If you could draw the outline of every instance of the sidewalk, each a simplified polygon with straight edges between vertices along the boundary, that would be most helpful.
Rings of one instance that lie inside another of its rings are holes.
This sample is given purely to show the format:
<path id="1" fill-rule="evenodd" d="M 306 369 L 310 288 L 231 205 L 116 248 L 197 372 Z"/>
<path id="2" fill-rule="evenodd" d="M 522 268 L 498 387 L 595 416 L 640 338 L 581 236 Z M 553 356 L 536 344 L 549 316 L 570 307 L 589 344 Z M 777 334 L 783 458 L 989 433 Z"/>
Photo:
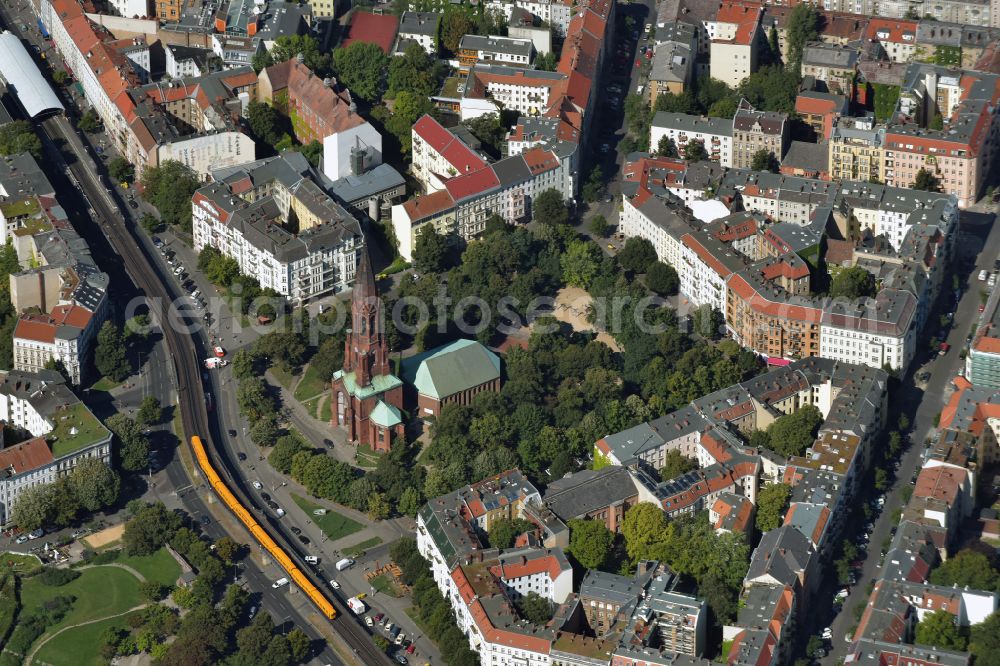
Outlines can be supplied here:
<path id="1" fill-rule="evenodd" d="M 317 419 L 299 402 L 294 398 L 294 386 L 290 389 L 284 388 L 271 372 L 267 371 L 264 378 L 273 386 L 279 389 L 282 403 L 286 410 L 293 426 L 311 443 L 318 447 L 322 447 L 328 450 L 335 459 L 356 467 L 356 450 L 354 446 L 347 442 L 345 431 Z"/>

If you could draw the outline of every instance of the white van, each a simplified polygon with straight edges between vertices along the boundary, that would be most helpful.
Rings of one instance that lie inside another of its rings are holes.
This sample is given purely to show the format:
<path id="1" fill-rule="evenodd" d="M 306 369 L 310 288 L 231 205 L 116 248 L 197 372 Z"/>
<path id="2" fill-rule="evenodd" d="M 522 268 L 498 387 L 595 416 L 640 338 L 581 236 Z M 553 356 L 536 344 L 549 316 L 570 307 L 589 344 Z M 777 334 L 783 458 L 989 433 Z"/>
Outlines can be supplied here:
<path id="1" fill-rule="evenodd" d="M 319 563 L 319 558 L 313 555 L 309 555 L 304 558 L 306 562 L 310 564 L 315 564 L 314 565 Z"/>
<path id="2" fill-rule="evenodd" d="M 279 579 L 272 584 L 272 589 L 277 589 L 285 586 L 289 584 L 289 579 L 284 577 Z"/>
<path id="3" fill-rule="evenodd" d="M 354 560 L 349 558 L 344 558 L 336 563 L 336 568 L 338 571 L 342 571 L 354 565 Z"/>

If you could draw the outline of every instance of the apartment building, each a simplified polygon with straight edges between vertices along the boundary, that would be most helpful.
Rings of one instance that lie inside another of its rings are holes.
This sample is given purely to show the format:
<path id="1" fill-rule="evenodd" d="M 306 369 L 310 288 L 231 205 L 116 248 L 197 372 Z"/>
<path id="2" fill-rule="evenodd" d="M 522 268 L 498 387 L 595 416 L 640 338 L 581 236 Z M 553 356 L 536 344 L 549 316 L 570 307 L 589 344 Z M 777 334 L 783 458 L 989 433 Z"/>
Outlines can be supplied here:
<path id="1" fill-rule="evenodd" d="M 874 116 L 868 116 L 864 118 L 853 118 L 841 117 L 831 129 L 829 137 L 829 161 L 828 172 L 832 180 L 881 181 L 883 177 L 885 128 L 875 125 Z"/>
<path id="2" fill-rule="evenodd" d="M 648 79 L 648 95 L 651 108 L 655 108 L 656 96 L 666 93 L 679 95 L 690 86 L 695 70 L 695 60 L 697 56 L 697 28 L 690 23 L 676 22 L 657 30 L 652 63 Z"/>
<path id="3" fill-rule="evenodd" d="M 847 46 L 842 46 L 820 42 L 812 42 L 803 47 L 801 67 L 802 76 L 813 76 L 817 82 L 825 84 L 829 92 L 851 95 L 859 54 L 858 49 Z"/>
<path id="4" fill-rule="evenodd" d="M 294 58 L 264 69 L 260 74 L 257 92 L 259 101 L 266 102 L 290 118 L 296 138 L 304 145 L 316 140 L 323 144 L 323 173 L 332 180 L 360 174 L 382 163 L 382 137 L 358 112 L 349 90 L 341 86 L 333 79 L 324 79 L 315 75 L 306 65 Z"/>
<path id="5" fill-rule="evenodd" d="M 695 115 L 665 112 L 661 111 L 655 114 L 650 126 L 650 148 L 656 149 L 664 135 L 674 142 L 679 156 L 684 157 L 688 143 L 695 142 L 702 144 L 709 159 L 716 161 L 723 167 L 733 167 L 733 121 L 725 118 L 709 118 Z"/>
<path id="6" fill-rule="evenodd" d="M 515 110 L 524 115 L 540 115 L 547 111 L 566 85 L 567 76 L 558 71 L 554 72 L 539 71 L 493 64 L 475 64 L 469 71 L 461 101 L 461 117 L 463 121 L 490 113 L 499 113 L 500 108 Z"/>
<path id="7" fill-rule="evenodd" d="M 0 373 L 0 419 L 10 426 L 27 431 L 32 436 L 29 440 L 0 449 L 0 525 L 10 524 L 11 510 L 23 491 L 44 483 L 52 483 L 70 472 L 81 459 L 97 458 L 110 465 L 112 435 L 66 385 L 64 379 L 57 371 L 45 370 L 35 373 L 13 370 Z"/>
<path id="8" fill-rule="evenodd" d="M 964 208 L 976 200 L 1000 139 L 1000 124 L 995 104 L 1000 98 L 1000 79 L 997 75 L 968 71 L 957 72 L 939 66 L 914 63 L 908 67 L 898 103 L 885 135 L 885 183 L 910 188 L 921 170 L 929 171 L 939 179 L 943 191 L 956 196 L 960 207 Z M 933 129 L 936 122 L 941 129 Z"/>
<path id="9" fill-rule="evenodd" d="M 796 97 L 795 110 L 804 123 L 812 129 L 820 141 L 830 139 L 834 128 L 841 117 L 848 115 L 849 107 L 848 97 L 838 94 L 809 91 L 803 91 Z"/>
<path id="10" fill-rule="evenodd" d="M 535 50 L 532 40 L 517 38 L 468 34 L 463 36 L 459 44 L 458 57 L 460 71 L 467 71 L 477 64 L 488 64 L 495 63 L 517 68 L 530 68 L 534 62 Z"/>
<path id="11" fill-rule="evenodd" d="M 710 76 L 735 88 L 746 78 L 758 69 L 760 46 L 765 37 L 761 24 L 763 9 L 760 5 L 735 1 L 723 4 L 719 9 L 713 21 L 706 23 L 707 30 L 710 41 Z"/>
<path id="12" fill-rule="evenodd" d="M 192 198 L 194 248 L 199 251 L 208 245 L 239 262 L 242 273 L 257 279 L 263 288 L 270 287 L 298 304 L 323 295 L 343 291 L 353 282 L 363 238 L 357 219 L 331 198 L 317 183 L 319 179 L 299 152 L 289 153 L 213 173 L 215 182 L 198 190 Z"/>
<path id="13" fill-rule="evenodd" d="M 910 62 L 917 49 L 916 41 L 918 22 L 914 20 L 908 20 L 900 18 L 873 18 L 869 20 L 865 38 L 871 43 L 878 43 L 889 60 L 895 62 Z"/>
<path id="14" fill-rule="evenodd" d="M 405 11 L 401 16 L 398 30 L 397 45 L 395 51 L 395 55 L 401 55 L 409 43 L 415 43 L 422 47 L 429 56 L 436 56 L 438 44 L 438 33 L 442 14 L 435 12 L 421 12 Z"/>
<path id="15" fill-rule="evenodd" d="M 789 129 L 787 116 L 781 113 L 759 111 L 755 110 L 743 101 L 733 120 L 732 143 L 732 166 L 738 168 L 750 168 L 754 155 L 761 150 L 769 151 L 780 163 L 788 143 Z"/>

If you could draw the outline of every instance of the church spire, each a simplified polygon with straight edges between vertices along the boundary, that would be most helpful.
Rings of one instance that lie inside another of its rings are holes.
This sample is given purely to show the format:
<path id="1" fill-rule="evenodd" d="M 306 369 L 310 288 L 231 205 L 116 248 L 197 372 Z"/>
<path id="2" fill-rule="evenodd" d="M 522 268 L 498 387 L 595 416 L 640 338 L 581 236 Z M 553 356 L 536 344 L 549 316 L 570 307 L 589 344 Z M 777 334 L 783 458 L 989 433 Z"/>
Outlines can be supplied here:
<path id="1" fill-rule="evenodd" d="M 345 342 L 344 372 L 354 371 L 357 385 L 364 387 L 370 384 L 373 377 L 389 373 L 388 353 L 382 333 L 383 326 L 381 303 L 372 270 L 367 248 L 362 248 L 360 260 L 355 276 L 352 298 L 352 328 Z"/>

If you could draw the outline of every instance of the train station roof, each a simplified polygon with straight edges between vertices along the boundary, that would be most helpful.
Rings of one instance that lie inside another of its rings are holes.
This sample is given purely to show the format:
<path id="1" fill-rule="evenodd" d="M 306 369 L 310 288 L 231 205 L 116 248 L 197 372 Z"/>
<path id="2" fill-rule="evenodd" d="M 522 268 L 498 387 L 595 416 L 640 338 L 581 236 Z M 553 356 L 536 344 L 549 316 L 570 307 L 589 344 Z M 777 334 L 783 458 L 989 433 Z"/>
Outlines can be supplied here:
<path id="1" fill-rule="evenodd" d="M 7 84 L 9 94 L 18 100 L 30 118 L 34 119 L 45 113 L 62 111 L 64 107 L 17 35 L 5 30 L 0 35 L 0 75 Z"/>

